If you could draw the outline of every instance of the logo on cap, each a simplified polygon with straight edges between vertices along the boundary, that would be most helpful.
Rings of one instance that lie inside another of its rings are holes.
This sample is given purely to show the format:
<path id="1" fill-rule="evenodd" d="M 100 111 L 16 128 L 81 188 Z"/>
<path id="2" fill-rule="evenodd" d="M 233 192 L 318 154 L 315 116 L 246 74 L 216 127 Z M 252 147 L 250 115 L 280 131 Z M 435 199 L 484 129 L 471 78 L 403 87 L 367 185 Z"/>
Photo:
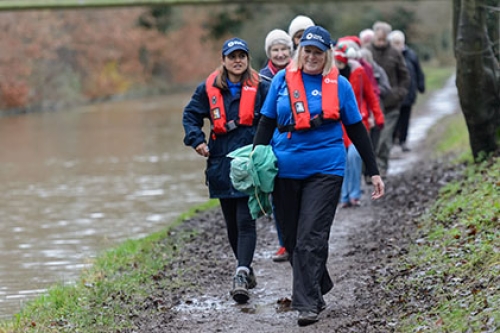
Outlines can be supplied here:
<path id="1" fill-rule="evenodd" d="M 326 44 L 322 36 L 316 34 L 310 33 L 309 33 L 306 35 L 306 39 L 310 40 L 311 39 L 317 40 L 325 44 Z"/>
<path id="2" fill-rule="evenodd" d="M 233 47 L 235 45 L 239 45 L 244 47 L 247 46 L 243 43 L 239 41 L 232 41 L 228 43 L 228 47 Z"/>

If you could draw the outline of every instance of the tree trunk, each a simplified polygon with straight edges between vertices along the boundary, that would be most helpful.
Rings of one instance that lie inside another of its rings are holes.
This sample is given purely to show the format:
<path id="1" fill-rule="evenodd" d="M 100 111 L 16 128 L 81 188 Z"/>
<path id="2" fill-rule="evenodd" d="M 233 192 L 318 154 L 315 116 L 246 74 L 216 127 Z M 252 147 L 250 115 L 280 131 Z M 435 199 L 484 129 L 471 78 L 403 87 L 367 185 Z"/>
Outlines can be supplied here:
<path id="1" fill-rule="evenodd" d="M 461 107 L 467 124 L 472 152 L 476 161 L 480 159 L 481 152 L 488 153 L 496 150 L 497 146 L 496 138 L 497 132 L 500 128 L 500 71 L 499 64 L 494 54 L 491 41 L 489 39 L 486 26 L 486 16 L 482 0 L 461 0 L 457 17 L 455 54 L 457 62 L 457 77 L 456 81 Z"/>

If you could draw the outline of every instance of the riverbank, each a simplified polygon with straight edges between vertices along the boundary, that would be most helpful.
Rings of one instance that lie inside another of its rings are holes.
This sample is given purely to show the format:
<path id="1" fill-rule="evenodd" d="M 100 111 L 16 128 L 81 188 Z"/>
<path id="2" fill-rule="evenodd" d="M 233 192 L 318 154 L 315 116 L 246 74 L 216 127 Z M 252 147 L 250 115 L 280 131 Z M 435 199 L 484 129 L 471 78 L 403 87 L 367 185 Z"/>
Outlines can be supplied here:
<path id="1" fill-rule="evenodd" d="M 27 307 L 15 320 L 10 331 L 20 332 L 26 330 L 42 332 L 46 331 L 117 332 L 166 332 L 217 331 L 246 332 L 250 326 L 256 331 L 281 332 L 284 328 L 289 332 L 297 331 L 294 313 L 288 310 L 286 302 L 277 303 L 290 295 L 290 273 L 288 265 L 271 263 L 270 257 L 277 244 L 271 221 L 258 221 L 259 243 L 255 263 L 259 284 L 249 306 L 234 306 L 227 293 L 233 268 L 233 261 L 225 236 L 223 221 L 219 209 L 213 209 L 185 220 L 182 224 L 140 241 L 132 241 L 106 254 L 106 258 L 99 259 L 74 287 L 62 286 L 53 290 L 50 295 Z M 423 227 L 419 220 L 430 208 L 443 184 L 459 179 L 461 175 L 458 165 L 446 166 L 450 163 L 427 161 L 408 173 L 387 178 L 388 196 L 379 203 L 364 202 L 359 210 L 339 209 L 332 233 L 332 245 L 329 264 L 336 286 L 327 297 L 329 305 L 318 324 L 311 328 L 310 333 L 333 329 L 337 332 L 381 332 L 398 331 L 400 309 L 391 305 L 400 300 L 387 291 L 388 282 L 401 271 L 394 268 L 409 252 L 416 231 Z M 465 181 L 460 187 L 469 186 Z"/>

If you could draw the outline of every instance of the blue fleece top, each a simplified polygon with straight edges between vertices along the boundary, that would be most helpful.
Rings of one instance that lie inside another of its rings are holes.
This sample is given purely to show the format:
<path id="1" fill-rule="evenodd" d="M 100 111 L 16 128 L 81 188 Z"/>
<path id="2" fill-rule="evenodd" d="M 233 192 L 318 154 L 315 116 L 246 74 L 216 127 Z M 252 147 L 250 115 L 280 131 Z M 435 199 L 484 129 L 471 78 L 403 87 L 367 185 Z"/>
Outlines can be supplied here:
<path id="1" fill-rule="evenodd" d="M 337 121 L 327 123 L 315 129 L 302 132 L 292 132 L 290 137 L 289 132 L 281 133 L 276 129 L 271 142 L 273 149 L 278 161 L 278 178 L 304 179 L 316 174 L 327 174 L 343 176 L 345 165 L 345 149 L 342 138 L 343 132 L 341 123 Z M 290 124 L 293 118 L 285 78 L 285 71 L 281 70 L 274 77 L 265 102 L 260 113 L 272 119 L 276 119 L 279 126 Z M 338 95 L 340 106 L 341 121 L 346 125 L 352 125 L 362 120 L 351 85 L 344 77 L 338 76 Z M 320 113 L 322 109 L 322 100 L 321 96 L 322 86 L 322 75 L 310 75 L 302 73 L 311 118 Z"/>
<path id="2" fill-rule="evenodd" d="M 227 82 L 228 88 L 230 92 L 233 97 L 238 93 L 241 91 L 241 82 L 234 83 L 227 79 Z"/>

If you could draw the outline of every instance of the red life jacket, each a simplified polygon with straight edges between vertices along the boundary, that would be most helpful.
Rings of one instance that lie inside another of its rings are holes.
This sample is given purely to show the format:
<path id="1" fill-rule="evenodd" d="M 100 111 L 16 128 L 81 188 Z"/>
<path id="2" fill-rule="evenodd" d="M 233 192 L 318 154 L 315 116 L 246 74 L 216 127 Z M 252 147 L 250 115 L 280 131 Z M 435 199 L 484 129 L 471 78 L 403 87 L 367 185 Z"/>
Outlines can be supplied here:
<path id="1" fill-rule="evenodd" d="M 220 71 L 216 70 L 206 79 L 206 91 L 209 99 L 210 107 L 210 115 L 212 122 L 212 131 L 216 134 L 225 134 L 230 131 L 235 129 L 239 126 L 253 126 L 255 107 L 255 102 L 258 89 L 258 76 L 254 74 L 256 85 L 252 86 L 251 87 L 250 82 L 245 82 L 242 86 L 238 119 L 227 121 L 223 97 L 220 89 L 214 86 L 215 80 L 220 73 Z"/>
<path id="2" fill-rule="evenodd" d="M 338 69 L 333 67 L 328 75 L 323 77 L 322 84 L 322 112 L 312 119 L 310 113 L 309 109 L 301 71 L 290 71 L 287 67 L 285 76 L 294 120 L 295 124 L 286 125 L 279 128 L 280 132 L 290 132 L 302 130 L 308 130 L 320 126 L 326 120 L 340 120 L 338 93 Z"/>

